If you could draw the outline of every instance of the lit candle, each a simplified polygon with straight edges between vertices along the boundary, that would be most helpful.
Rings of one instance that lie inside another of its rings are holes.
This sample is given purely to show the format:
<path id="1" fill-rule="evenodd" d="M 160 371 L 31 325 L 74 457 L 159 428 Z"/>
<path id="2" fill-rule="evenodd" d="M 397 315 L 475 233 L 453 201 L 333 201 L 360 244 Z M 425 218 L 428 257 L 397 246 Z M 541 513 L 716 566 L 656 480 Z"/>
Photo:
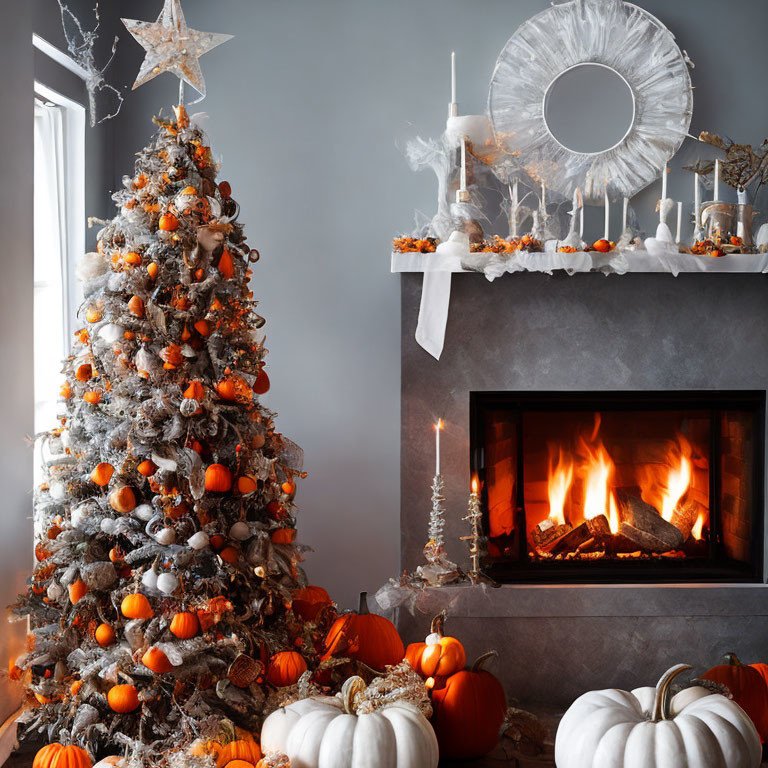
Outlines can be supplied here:
<path id="1" fill-rule="evenodd" d="M 435 426 L 436 438 L 436 463 L 435 476 L 440 476 L 440 432 L 443 428 L 442 419 L 439 419 Z"/>
<path id="2" fill-rule="evenodd" d="M 700 225 L 701 194 L 699 173 L 694 172 L 694 205 L 695 227 L 697 230 Z"/>
<path id="3" fill-rule="evenodd" d="M 682 202 L 678 201 L 677 206 L 677 222 L 676 237 L 675 241 L 678 245 L 681 241 L 682 214 L 682 209 L 683 205 Z"/>
<path id="4" fill-rule="evenodd" d="M 466 137 L 462 137 L 461 146 L 461 158 L 460 181 L 460 190 L 465 192 L 466 188 Z"/>
<path id="5" fill-rule="evenodd" d="M 719 202 L 720 196 L 719 190 L 720 174 L 720 163 L 719 159 L 716 159 L 714 169 L 714 200 Z"/>
<path id="6" fill-rule="evenodd" d="M 518 216 L 519 198 L 518 179 L 514 179 L 511 189 L 511 204 L 510 231 L 511 237 L 516 238 L 518 235 L 518 224 L 517 220 Z"/>
<path id="7" fill-rule="evenodd" d="M 606 179 L 604 190 L 604 211 L 605 215 L 604 226 L 604 239 L 609 241 L 610 217 L 610 204 L 608 190 L 608 182 Z"/>
<path id="8" fill-rule="evenodd" d="M 471 483 L 471 492 L 473 496 L 477 496 L 478 490 L 478 483 L 477 476 L 473 475 Z"/>
<path id="9" fill-rule="evenodd" d="M 625 196 L 623 200 L 622 225 L 622 233 L 627 230 L 628 218 L 628 198 Z"/>
<path id="10" fill-rule="evenodd" d="M 662 180 L 662 187 L 661 200 L 659 208 L 659 215 L 660 223 L 664 223 L 664 202 L 667 197 L 667 180 L 668 166 L 666 162 L 664 165 Z"/>
<path id="11" fill-rule="evenodd" d="M 455 52 L 451 52 L 451 103 L 457 103 L 456 80 L 456 73 Z"/>

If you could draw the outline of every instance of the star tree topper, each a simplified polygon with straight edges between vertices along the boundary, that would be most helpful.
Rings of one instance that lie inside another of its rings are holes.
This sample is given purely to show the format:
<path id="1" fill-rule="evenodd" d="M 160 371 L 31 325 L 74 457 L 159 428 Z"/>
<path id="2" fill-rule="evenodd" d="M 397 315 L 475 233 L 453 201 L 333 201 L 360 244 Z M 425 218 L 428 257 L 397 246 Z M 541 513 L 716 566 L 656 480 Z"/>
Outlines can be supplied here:
<path id="1" fill-rule="evenodd" d="M 231 39 L 233 35 L 204 32 L 191 29 L 187 26 L 179 0 L 164 0 L 163 10 L 155 23 L 136 20 L 122 19 L 123 23 L 134 38 L 140 43 L 147 53 L 133 87 L 137 88 L 163 72 L 171 72 L 197 90 L 204 97 L 206 93 L 205 81 L 198 61 L 199 57 L 221 44 Z"/>

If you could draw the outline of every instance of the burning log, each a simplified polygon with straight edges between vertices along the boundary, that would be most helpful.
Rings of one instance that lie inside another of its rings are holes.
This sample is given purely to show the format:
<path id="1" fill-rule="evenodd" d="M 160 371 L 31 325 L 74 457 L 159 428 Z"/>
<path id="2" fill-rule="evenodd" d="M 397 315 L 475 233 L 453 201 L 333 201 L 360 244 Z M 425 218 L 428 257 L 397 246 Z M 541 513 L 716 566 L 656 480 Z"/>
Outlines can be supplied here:
<path id="1" fill-rule="evenodd" d="M 663 519 L 657 510 L 638 497 L 630 494 L 624 489 L 617 489 L 616 494 L 621 522 L 619 533 L 646 551 L 655 552 L 664 552 L 682 547 L 684 541 L 683 534 L 679 528 Z"/>
<path id="2" fill-rule="evenodd" d="M 549 551 L 550 547 L 548 546 L 572 530 L 572 526 L 568 523 L 562 524 L 556 524 L 550 517 L 535 526 L 531 533 L 531 537 L 534 548 L 538 551 L 543 553 Z"/>
<path id="3" fill-rule="evenodd" d="M 691 500 L 677 505 L 670 522 L 680 530 L 684 541 L 688 539 L 695 524 L 700 515 L 706 515 L 706 510 L 697 500 Z"/>
<path id="4" fill-rule="evenodd" d="M 575 552 L 585 548 L 589 548 L 611 535 L 608 521 L 605 515 L 600 515 L 594 518 L 585 521 L 578 526 L 556 540 L 548 550 L 554 554 L 565 552 Z"/>

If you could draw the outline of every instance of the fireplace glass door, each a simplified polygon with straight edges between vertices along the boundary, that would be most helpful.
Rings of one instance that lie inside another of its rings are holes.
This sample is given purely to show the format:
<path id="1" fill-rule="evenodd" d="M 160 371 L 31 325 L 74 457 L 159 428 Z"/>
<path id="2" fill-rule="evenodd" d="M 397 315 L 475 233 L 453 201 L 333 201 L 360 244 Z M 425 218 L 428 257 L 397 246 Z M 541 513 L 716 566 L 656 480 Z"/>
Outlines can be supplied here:
<path id="1" fill-rule="evenodd" d="M 471 395 L 472 434 L 471 469 L 481 482 L 487 543 L 486 570 L 499 581 L 761 581 L 762 575 L 764 392 L 475 393 Z"/>

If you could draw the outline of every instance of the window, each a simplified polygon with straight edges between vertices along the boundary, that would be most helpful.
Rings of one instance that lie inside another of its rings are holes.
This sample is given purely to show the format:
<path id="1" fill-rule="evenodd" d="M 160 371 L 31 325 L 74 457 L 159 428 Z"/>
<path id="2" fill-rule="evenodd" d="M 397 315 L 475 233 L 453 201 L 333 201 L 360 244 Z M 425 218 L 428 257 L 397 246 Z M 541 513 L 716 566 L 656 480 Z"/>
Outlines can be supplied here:
<path id="1" fill-rule="evenodd" d="M 34 329 L 35 432 L 46 430 L 55 426 L 57 416 L 61 366 L 62 360 L 68 353 L 75 327 L 77 309 L 83 297 L 74 271 L 77 258 L 85 249 L 84 175 L 85 129 L 85 111 L 83 106 L 36 82 L 35 89 L 34 143 Z M 36 473 L 41 462 L 36 461 Z"/>

